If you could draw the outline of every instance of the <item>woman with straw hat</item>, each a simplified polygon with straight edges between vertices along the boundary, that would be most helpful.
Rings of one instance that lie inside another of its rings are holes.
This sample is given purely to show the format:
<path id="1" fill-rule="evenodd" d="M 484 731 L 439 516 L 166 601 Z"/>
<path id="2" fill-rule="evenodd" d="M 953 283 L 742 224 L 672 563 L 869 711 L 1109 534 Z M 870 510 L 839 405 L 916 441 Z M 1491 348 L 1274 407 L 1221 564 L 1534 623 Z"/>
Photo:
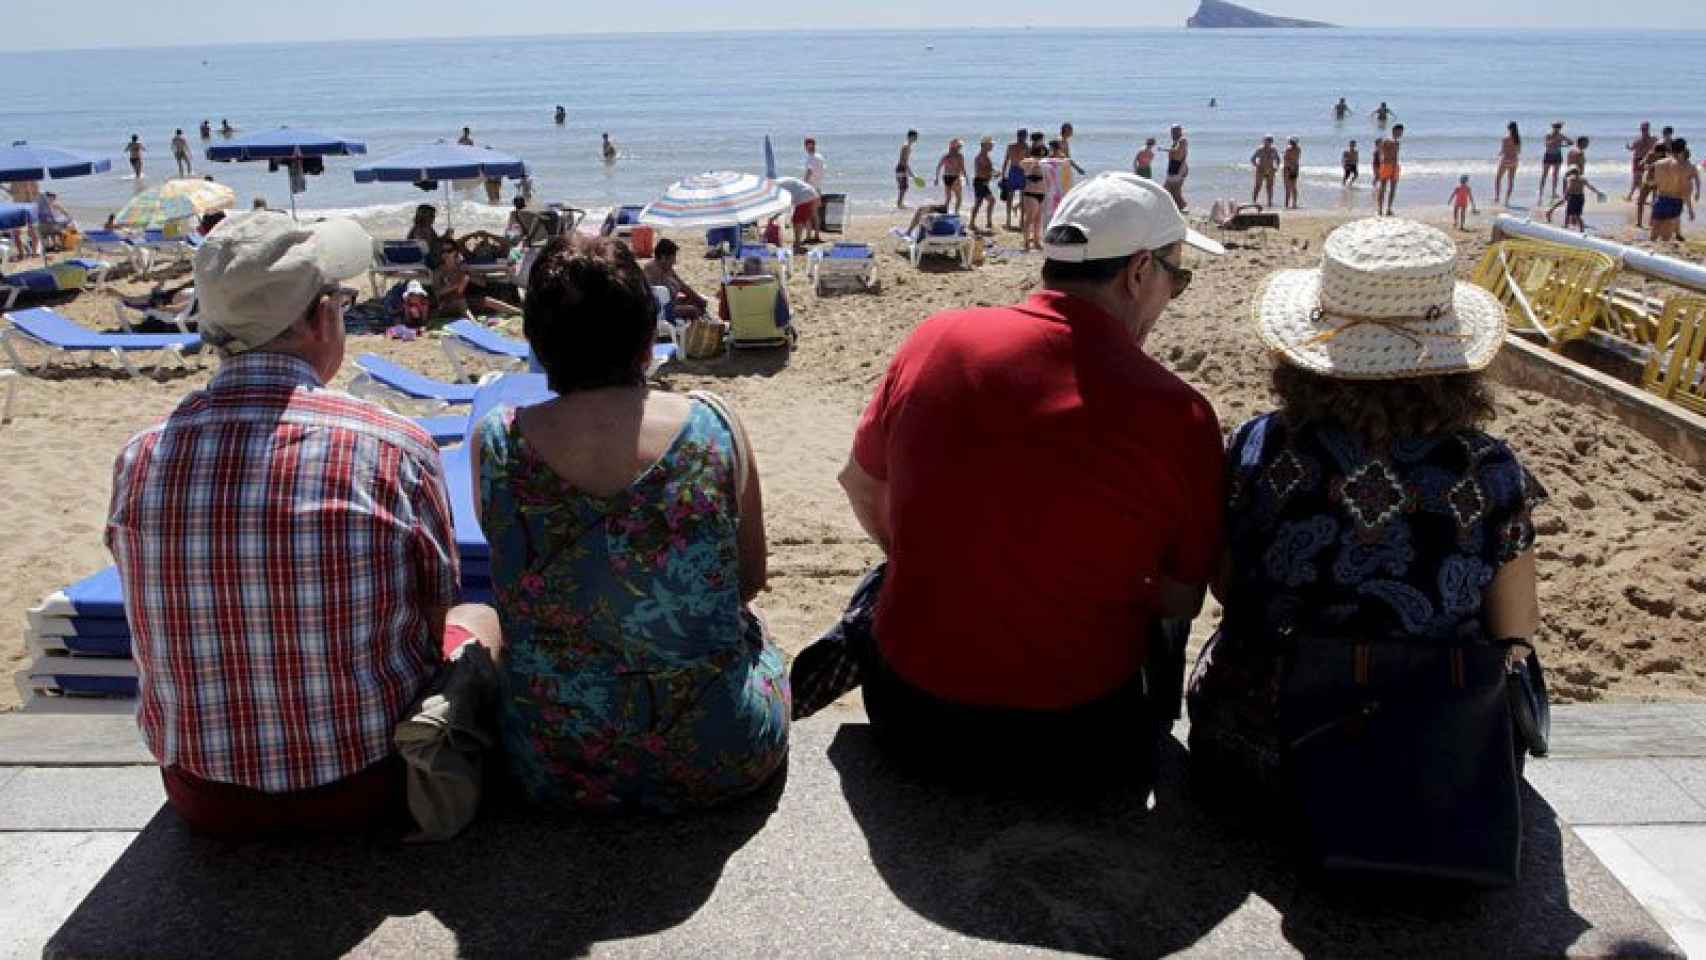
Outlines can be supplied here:
<path id="1" fill-rule="evenodd" d="M 1283 661 L 1318 638 L 1438 649 L 1506 645 L 1510 662 L 1526 664 L 1538 618 L 1532 511 L 1546 494 L 1506 444 L 1483 430 L 1496 411 L 1484 373 L 1504 341 L 1504 310 L 1488 291 L 1456 280 L 1457 254 L 1452 240 L 1435 228 L 1396 218 L 1348 223 L 1327 237 L 1320 268 L 1281 271 L 1270 277 L 1254 304 L 1259 336 L 1274 354 L 1273 388 L 1279 409 L 1242 425 L 1231 443 L 1224 572 L 1216 590 L 1225 614 L 1191 681 L 1192 753 L 1200 771 L 1273 785 L 1276 759 L 1285 756 L 1283 731 L 1261 727 L 1283 714 Z"/>

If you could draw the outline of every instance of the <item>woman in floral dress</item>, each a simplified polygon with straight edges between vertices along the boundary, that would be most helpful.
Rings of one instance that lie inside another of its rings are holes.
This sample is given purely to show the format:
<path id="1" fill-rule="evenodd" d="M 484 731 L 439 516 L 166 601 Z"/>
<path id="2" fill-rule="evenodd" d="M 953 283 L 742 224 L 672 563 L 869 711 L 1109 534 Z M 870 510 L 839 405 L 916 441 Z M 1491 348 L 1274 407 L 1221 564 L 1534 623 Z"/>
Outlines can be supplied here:
<path id="1" fill-rule="evenodd" d="M 491 548 L 496 605 L 506 632 L 500 726 L 510 769 L 531 800 L 551 808 L 669 812 L 707 805 L 752 791 L 767 781 L 785 762 L 790 709 L 785 663 L 749 603 L 765 583 L 766 548 L 757 468 L 733 413 L 716 398 L 650 391 L 644 378 L 655 334 L 655 305 L 639 265 L 625 246 L 610 240 L 558 239 L 544 248 L 530 275 L 524 333 L 557 398 L 533 407 L 495 409 L 478 424 L 473 461 L 482 526 Z"/>

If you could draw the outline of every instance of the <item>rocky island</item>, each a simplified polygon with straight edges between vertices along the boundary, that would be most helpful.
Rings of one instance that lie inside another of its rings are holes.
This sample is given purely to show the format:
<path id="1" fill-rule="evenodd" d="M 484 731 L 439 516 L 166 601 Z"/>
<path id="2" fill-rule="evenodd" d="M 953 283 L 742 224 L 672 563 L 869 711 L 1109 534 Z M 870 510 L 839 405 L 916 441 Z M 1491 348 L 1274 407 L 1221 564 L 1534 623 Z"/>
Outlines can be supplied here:
<path id="1" fill-rule="evenodd" d="M 1221 0 L 1200 0 L 1198 11 L 1186 21 L 1187 28 L 1332 28 L 1336 25 L 1323 22 L 1272 16 Z"/>

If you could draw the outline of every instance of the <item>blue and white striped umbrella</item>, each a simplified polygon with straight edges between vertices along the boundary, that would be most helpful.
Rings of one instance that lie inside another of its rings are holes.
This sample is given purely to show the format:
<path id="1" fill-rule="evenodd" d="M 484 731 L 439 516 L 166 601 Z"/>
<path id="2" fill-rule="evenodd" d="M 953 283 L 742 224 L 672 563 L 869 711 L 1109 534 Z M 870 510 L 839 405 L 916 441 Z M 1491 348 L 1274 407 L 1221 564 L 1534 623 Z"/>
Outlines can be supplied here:
<path id="1" fill-rule="evenodd" d="M 707 227 L 736 225 L 753 222 L 784 213 L 794 207 L 788 194 L 773 181 L 753 175 L 725 171 L 700 174 L 675 183 L 666 190 L 663 196 L 646 207 L 640 217 L 640 222 L 661 227 Z"/>

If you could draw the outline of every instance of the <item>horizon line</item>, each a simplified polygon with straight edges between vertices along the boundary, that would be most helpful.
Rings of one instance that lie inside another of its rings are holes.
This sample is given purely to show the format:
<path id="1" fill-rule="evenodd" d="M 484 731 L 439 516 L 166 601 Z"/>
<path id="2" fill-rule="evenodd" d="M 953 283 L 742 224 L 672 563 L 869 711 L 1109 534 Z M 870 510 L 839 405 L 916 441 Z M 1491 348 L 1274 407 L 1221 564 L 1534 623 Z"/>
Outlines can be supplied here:
<path id="1" fill-rule="evenodd" d="M 0 46 L 0 53 L 7 54 L 201 50 L 233 48 L 388 43 L 575 39 L 609 37 L 715 36 L 719 35 L 855 33 L 927 34 L 949 29 L 957 33 L 996 33 L 1009 32 L 1062 33 L 1078 31 L 1240 33 L 1273 32 L 1314 34 L 1326 30 L 1391 33 L 1426 32 L 1495 33 L 1509 31 L 1553 33 L 1587 31 L 1628 35 L 1706 33 L 1706 26 L 1689 28 L 1639 27 L 1607 31 L 1594 24 L 1475 26 L 1365 26 L 1334 24 L 1311 28 L 1193 28 L 1185 26 L 1154 25 L 1052 24 L 1045 26 L 1030 25 L 906 27 L 827 26 L 817 27 L 744 27 L 685 30 L 613 30 L 567 31 L 533 34 L 426 34 L 402 38 L 382 35 L 328 39 L 272 40 L 234 40 L 195 45 L 176 43 L 138 44 L 98 44 L 93 46 L 13 48 Z"/>

